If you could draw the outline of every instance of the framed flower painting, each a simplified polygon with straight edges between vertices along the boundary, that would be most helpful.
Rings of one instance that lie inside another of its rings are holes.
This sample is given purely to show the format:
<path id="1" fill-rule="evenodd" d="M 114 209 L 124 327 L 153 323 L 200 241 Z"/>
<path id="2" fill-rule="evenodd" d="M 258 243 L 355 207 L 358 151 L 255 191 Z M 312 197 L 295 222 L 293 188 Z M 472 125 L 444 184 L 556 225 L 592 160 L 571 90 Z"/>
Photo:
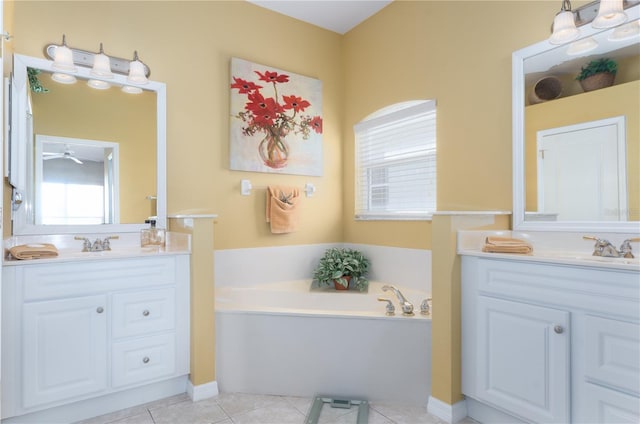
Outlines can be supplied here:
<path id="1" fill-rule="evenodd" d="M 323 167 L 322 144 L 322 84 L 320 80 L 303 76 L 236 58 L 231 58 L 231 85 L 230 106 L 231 112 L 230 135 L 230 169 L 235 170 L 317 176 L 321 176 Z"/>

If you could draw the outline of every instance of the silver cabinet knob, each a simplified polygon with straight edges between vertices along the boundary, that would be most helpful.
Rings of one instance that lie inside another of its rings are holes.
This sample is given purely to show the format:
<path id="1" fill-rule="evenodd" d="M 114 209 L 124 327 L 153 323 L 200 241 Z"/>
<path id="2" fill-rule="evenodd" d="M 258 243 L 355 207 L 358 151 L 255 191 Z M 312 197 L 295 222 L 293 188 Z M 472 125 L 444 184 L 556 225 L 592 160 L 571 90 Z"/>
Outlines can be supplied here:
<path id="1" fill-rule="evenodd" d="M 149 363 L 150 360 L 149 357 L 144 357 L 142 361 L 146 364 Z"/>
<path id="2" fill-rule="evenodd" d="M 143 314 L 144 317 L 149 316 L 150 313 L 149 310 L 144 310 L 142 314 Z"/>
<path id="3" fill-rule="evenodd" d="M 100 314 L 104 312 L 104 308 L 102 307 L 98 307 L 96 310 L 96 312 Z"/>
<path id="4" fill-rule="evenodd" d="M 563 327 L 559 325 L 555 325 L 554 328 L 554 332 L 558 334 L 562 334 L 564 332 L 564 328 Z"/>

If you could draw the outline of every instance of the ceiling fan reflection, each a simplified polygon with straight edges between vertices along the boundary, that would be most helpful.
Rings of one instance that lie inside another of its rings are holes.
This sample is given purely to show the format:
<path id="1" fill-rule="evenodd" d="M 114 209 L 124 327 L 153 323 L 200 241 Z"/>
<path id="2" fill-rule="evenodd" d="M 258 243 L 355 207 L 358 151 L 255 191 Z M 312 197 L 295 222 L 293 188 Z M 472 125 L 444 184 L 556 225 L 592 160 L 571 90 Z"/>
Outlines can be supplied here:
<path id="1" fill-rule="evenodd" d="M 78 158 L 74 156 L 74 152 L 71 150 L 66 150 L 65 152 L 59 153 L 43 152 L 43 160 L 58 159 L 68 159 L 73 161 L 78 164 L 83 164 L 83 162 L 78 159 Z"/>

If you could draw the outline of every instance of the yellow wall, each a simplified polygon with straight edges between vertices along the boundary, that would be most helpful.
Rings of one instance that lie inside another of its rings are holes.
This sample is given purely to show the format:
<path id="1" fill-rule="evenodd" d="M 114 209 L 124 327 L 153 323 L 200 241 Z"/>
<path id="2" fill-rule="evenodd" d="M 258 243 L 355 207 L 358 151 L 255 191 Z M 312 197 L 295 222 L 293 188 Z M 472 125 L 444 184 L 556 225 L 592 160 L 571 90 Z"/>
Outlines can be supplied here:
<path id="1" fill-rule="evenodd" d="M 640 103 L 639 99 L 640 87 L 640 80 L 593 91 L 530 106 L 526 108 L 525 132 L 526 141 L 525 154 L 527 161 L 525 165 L 526 181 L 526 211 L 537 211 L 537 147 L 537 132 L 546 129 L 559 127 L 619 116 L 626 116 L 626 129 L 627 181 L 629 220 L 636 221 L 640 220 L 640 119 Z"/>
<path id="2" fill-rule="evenodd" d="M 558 5 L 545 2 L 430 1 L 396 1 L 344 36 L 345 84 L 345 109 L 342 133 L 345 165 L 354 163 L 353 125 L 374 111 L 392 103 L 415 99 L 437 99 L 437 192 L 438 210 L 511 210 L 511 52 L 545 38 Z M 343 190 L 345 237 L 346 241 L 419 248 L 431 248 L 431 224 L 423 222 L 354 222 L 354 180 L 352 167 L 345 166 L 345 181 Z M 523 25 L 522 17 L 526 15 L 527 23 Z"/>
<path id="3" fill-rule="evenodd" d="M 167 83 L 167 157 L 168 211 L 205 210 L 219 214 L 216 227 L 216 246 L 221 249 L 261 246 L 337 242 L 342 240 L 342 160 L 340 134 L 344 83 L 341 62 L 341 36 L 242 1 L 69 1 L 19 1 L 14 4 L 15 12 L 13 45 L 16 53 L 41 57 L 45 44 L 60 43 L 63 32 L 70 46 L 96 52 L 101 41 L 108 55 L 131 58 L 135 49 L 151 70 L 150 78 Z M 322 80 L 323 86 L 323 117 L 324 177 L 282 175 L 229 171 L 229 125 L 230 57 L 237 57 Z M 307 181 L 316 184 L 317 191 L 313 198 L 303 198 L 299 231 L 288 235 L 272 235 L 264 218 L 265 190 L 254 190 L 250 197 L 240 196 L 240 179 L 249 178 L 255 187 L 273 184 L 304 186 Z"/>
<path id="4" fill-rule="evenodd" d="M 120 223 L 142 223 L 150 216 L 150 202 L 146 197 L 151 195 L 155 196 L 157 184 L 155 163 L 156 153 L 156 96 L 154 92 L 145 92 L 135 95 L 124 93 L 120 89 L 98 90 L 92 89 L 82 82 L 71 85 L 59 84 L 51 80 L 49 73 L 39 73 L 40 82 L 50 91 L 43 93 L 31 93 L 31 97 L 34 120 L 34 134 L 115 142 L 119 144 Z"/>

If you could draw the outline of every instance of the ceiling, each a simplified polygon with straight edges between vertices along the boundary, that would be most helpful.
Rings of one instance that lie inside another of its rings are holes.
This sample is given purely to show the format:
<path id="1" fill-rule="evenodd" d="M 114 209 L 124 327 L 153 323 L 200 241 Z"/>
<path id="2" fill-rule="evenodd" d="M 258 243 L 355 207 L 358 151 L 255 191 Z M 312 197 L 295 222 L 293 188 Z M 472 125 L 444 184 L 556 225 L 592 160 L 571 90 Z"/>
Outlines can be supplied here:
<path id="1" fill-rule="evenodd" d="M 344 34 L 389 4 L 393 0 L 246 0 L 251 3 L 334 32 Z"/>

